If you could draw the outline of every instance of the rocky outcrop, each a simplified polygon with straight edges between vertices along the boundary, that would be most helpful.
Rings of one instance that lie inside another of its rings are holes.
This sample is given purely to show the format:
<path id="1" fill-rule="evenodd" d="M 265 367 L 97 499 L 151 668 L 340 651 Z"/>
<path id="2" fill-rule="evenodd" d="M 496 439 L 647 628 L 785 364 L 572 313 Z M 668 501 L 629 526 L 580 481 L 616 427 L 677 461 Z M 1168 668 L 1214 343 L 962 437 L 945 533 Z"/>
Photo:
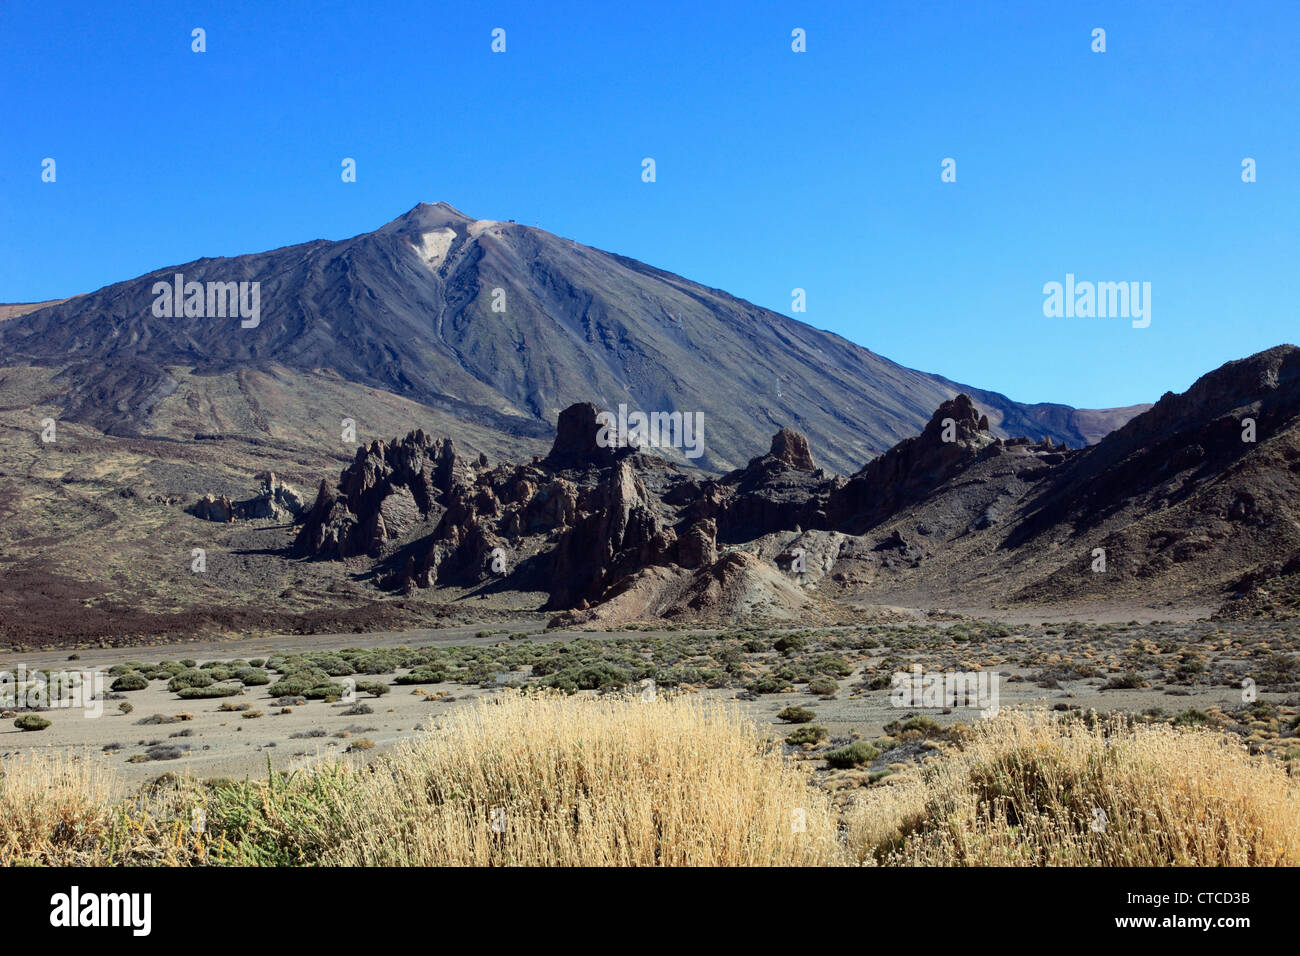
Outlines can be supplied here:
<path id="1" fill-rule="evenodd" d="M 1211 573 L 1227 585 L 1272 555 L 1300 553 L 1300 351 L 1281 348 L 1219 371 L 1182 396 L 1171 396 L 1092 449 L 1074 450 L 1046 440 L 994 437 L 987 417 L 964 393 L 942 403 L 919 435 L 905 439 L 846 479 L 818 469 L 806 438 L 786 428 L 776 433 L 767 452 L 722 477 L 703 475 L 643 451 L 601 448 L 594 404 L 565 409 L 550 453 L 525 464 L 469 467 L 447 442 L 430 442 L 417 432 L 388 447 L 379 441 L 361 452 L 336 483 L 323 482 L 300 536 L 315 554 L 338 556 L 382 552 L 381 582 L 402 590 L 444 586 L 547 594 L 544 606 L 568 622 L 655 617 L 779 617 L 793 608 L 815 616 L 826 594 L 887 598 L 911 587 L 926 595 L 988 586 L 981 576 L 994 573 L 1014 582 L 1013 601 L 1112 594 L 1116 586 L 1178 579 L 1195 588 Z M 1108 550 L 1111 568 L 1103 577 L 1087 568 L 1094 547 Z M 219 519 L 235 506 L 215 497 L 203 506 Z M 1243 440 L 1243 416 L 1255 419 L 1259 441 Z"/>
<path id="2" fill-rule="evenodd" d="M 604 467 L 613 463 L 617 452 L 622 451 L 608 444 L 603 448 L 598 441 L 601 429 L 597 419 L 598 410 L 594 404 L 580 403 L 565 408 L 558 417 L 556 437 L 552 447 L 542 464 L 553 469 Z"/>
<path id="3" fill-rule="evenodd" d="M 1171 491 L 1180 498 L 1187 480 L 1177 475 L 1202 476 L 1230 472 L 1271 437 L 1283 432 L 1295 423 L 1300 404 L 1300 349 L 1286 344 L 1225 365 L 1201 377 L 1183 394 L 1166 393 L 1156 404 L 1096 445 L 1070 455 L 1038 510 L 1008 537 L 1018 547 L 1060 522 L 1084 528 L 1103 522 L 1121 500 L 1141 500 L 1147 508 L 1169 503 Z M 1224 497 L 1212 510 L 1231 513 L 1238 495 L 1221 487 Z M 1294 523 L 1279 512 L 1275 527 L 1288 530 Z M 1263 477 L 1243 481 L 1243 485 L 1276 483 Z M 1246 426 L 1247 418 L 1253 422 L 1253 442 Z"/>
<path id="4" fill-rule="evenodd" d="M 192 514 L 205 520 L 219 522 L 229 522 L 234 520 L 235 514 L 234 504 L 228 496 L 215 496 L 209 493 L 187 509 Z"/>
<path id="5" fill-rule="evenodd" d="M 989 433 L 987 417 L 980 413 L 969 396 L 960 394 L 940 405 L 920 436 L 906 439 L 869 463 L 845 483 L 831 492 L 827 505 L 828 518 L 832 527 L 851 533 L 860 534 L 875 526 L 907 505 L 918 501 L 958 474 L 989 448 L 1001 443 Z"/>
<path id="6" fill-rule="evenodd" d="M 824 472 L 816 468 L 805 435 L 783 428 L 773 436 L 769 453 L 750 460 L 746 467 L 729 473 L 702 498 L 705 506 L 693 512 L 695 517 L 716 517 L 719 540 L 730 542 L 746 541 L 777 531 L 826 526 L 825 504 L 832 484 Z"/>
<path id="7" fill-rule="evenodd" d="M 783 462 L 796 470 L 811 471 L 817 470 L 807 439 L 803 434 L 783 427 L 772 439 L 769 456 Z"/>
<path id="8" fill-rule="evenodd" d="M 394 542 L 403 538 L 423 522 L 442 514 L 444 500 L 458 487 L 474 482 L 476 470 L 457 454 L 452 439 L 432 440 L 420 428 L 390 444 L 379 440 L 358 448 L 354 461 L 342 471 L 336 484 L 323 481 L 295 541 L 296 554 L 316 558 L 344 558 L 362 553 L 377 558 Z"/>
<path id="9" fill-rule="evenodd" d="M 254 477 L 261 482 L 257 495 L 244 501 L 234 502 L 227 496 L 206 495 L 187 509 L 192 514 L 205 520 L 221 522 L 254 519 L 268 519 L 280 521 L 289 521 L 297 518 L 305 508 L 302 498 L 292 486 L 279 480 L 274 472 L 264 471 Z"/>
<path id="10" fill-rule="evenodd" d="M 459 481 L 438 499 L 444 510 L 433 532 L 382 581 L 388 587 L 403 590 L 449 584 L 468 586 L 502 574 L 493 569 L 493 555 L 514 552 L 519 542 L 539 536 L 561 540 L 563 535 L 581 524 L 582 513 L 607 504 L 601 494 L 605 484 L 587 485 L 617 460 L 629 460 L 630 454 L 599 446 L 596 439 L 599 428 L 594 404 L 578 404 L 560 413 L 556 437 L 549 455 L 531 463 L 484 470 L 485 460 L 471 481 Z M 516 571 L 513 560 L 507 559 L 505 575 Z"/>
<path id="11" fill-rule="evenodd" d="M 717 561 L 718 551 L 716 539 L 717 531 L 714 519 L 705 518 L 690 525 L 685 534 L 678 539 L 675 557 L 675 563 L 686 569 L 693 569 L 708 566 Z"/>
<path id="12" fill-rule="evenodd" d="M 614 467 L 584 502 L 584 515 L 557 542 L 550 564 L 551 589 L 547 609 L 566 609 L 584 601 L 596 601 L 613 580 L 664 559 L 675 537 L 664 529 L 650 504 L 647 491 L 625 459 Z"/>

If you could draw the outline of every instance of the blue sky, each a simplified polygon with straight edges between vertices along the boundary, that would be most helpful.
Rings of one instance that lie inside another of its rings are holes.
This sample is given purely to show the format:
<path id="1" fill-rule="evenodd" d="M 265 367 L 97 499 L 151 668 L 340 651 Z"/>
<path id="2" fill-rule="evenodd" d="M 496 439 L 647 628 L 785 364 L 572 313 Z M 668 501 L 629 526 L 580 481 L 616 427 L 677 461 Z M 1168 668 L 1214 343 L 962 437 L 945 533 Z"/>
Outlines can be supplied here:
<path id="1" fill-rule="evenodd" d="M 512 219 L 651 263 L 789 315 L 793 287 L 807 290 L 807 320 L 902 363 L 1020 399 L 1096 407 L 1151 401 L 1224 362 L 1300 336 L 1300 70 L 1295 66 L 1300 4 L 964 2 L 594 4 L 547 3 L 350 3 L 0 4 L 0 301 L 35 301 L 82 292 L 205 255 L 230 255 L 370 231 L 421 201 L 447 201 L 477 218 Z M 1042 286 L 1071 272 L 1081 280 L 1152 282 L 1152 325 L 1134 330 L 1126 319 L 1044 318 Z M 190 52 L 192 28 L 207 30 L 207 53 Z M 357 159 L 357 183 L 340 181 L 342 158 Z M 939 181 L 944 157 L 957 160 L 957 183 Z M 1241 182 L 1242 158 L 1256 159 L 1258 182 Z M 657 182 L 641 182 L 642 157 L 656 159 Z M 57 160 L 57 182 L 41 182 L 42 158 Z M 807 30 L 807 53 L 791 52 L 793 28 Z M 489 50 L 494 27 L 506 29 L 506 53 Z M 1106 29 L 1106 53 L 1090 51 L 1095 27 Z"/>

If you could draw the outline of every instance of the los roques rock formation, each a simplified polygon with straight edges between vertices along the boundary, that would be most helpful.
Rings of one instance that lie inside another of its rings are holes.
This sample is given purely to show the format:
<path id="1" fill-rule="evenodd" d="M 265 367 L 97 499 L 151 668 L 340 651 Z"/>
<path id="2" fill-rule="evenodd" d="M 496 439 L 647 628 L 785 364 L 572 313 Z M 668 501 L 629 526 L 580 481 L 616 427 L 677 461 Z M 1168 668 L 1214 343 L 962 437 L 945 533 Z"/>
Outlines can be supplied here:
<path id="1" fill-rule="evenodd" d="M 225 259 L 200 259 L 69 299 L 0 309 L 0 641 L 114 641 L 206 631 L 361 629 L 480 613 L 536 611 L 561 621 L 835 619 L 888 606 L 961 608 L 1062 603 L 1218 608 L 1223 615 L 1290 616 L 1298 608 L 1296 349 L 1285 345 L 1227 365 L 1155 405 L 1096 411 L 1027 404 L 897 365 L 839 337 L 658 269 L 517 223 L 475 220 L 444 204 L 419 206 L 373 233 Z M 688 461 L 675 449 L 600 448 L 591 430 L 596 412 L 618 407 L 704 413 L 705 456 Z M 155 318 L 151 287 L 179 273 L 189 282 L 261 282 L 261 323 L 245 330 L 237 318 Z M 192 572 L 194 550 L 206 550 L 206 571 Z M 1255 419 L 1256 441 L 1242 441 L 1245 418 Z M 362 441 L 339 440 L 348 419 Z M 57 423 L 58 440 L 41 440 L 47 421 Z M 1097 549 L 1105 549 L 1105 572 L 1092 571 Z"/>
<path id="2" fill-rule="evenodd" d="M 551 453 L 525 464 L 499 465 L 459 457 L 450 441 L 433 441 L 419 431 L 365 448 L 334 482 L 324 481 L 296 539 L 295 552 L 311 559 L 362 555 L 380 565 L 379 586 L 405 592 L 448 585 L 546 593 L 545 609 L 558 612 L 553 623 L 618 623 L 646 619 L 826 619 L 843 603 L 886 602 L 979 606 L 998 602 L 1131 601 L 1143 595 L 1215 603 L 1241 596 L 1240 581 L 1295 570 L 1300 552 L 1300 349 L 1283 345 L 1211 372 L 1181 395 L 1171 394 L 1093 447 L 1072 450 L 1052 441 L 997 437 L 970 396 L 962 394 L 940 404 L 925 427 L 846 477 L 819 469 L 806 436 L 786 428 L 776 431 L 767 453 L 724 475 L 706 476 L 643 449 L 598 447 L 597 406 L 579 403 L 563 411 Z"/>

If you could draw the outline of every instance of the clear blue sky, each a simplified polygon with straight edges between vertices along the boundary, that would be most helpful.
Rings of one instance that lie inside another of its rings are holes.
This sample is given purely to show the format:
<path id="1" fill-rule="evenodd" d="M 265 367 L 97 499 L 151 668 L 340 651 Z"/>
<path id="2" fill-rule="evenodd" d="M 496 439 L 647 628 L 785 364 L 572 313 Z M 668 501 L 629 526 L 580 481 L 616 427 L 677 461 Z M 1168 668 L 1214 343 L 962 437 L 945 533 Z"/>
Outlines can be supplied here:
<path id="1" fill-rule="evenodd" d="M 1151 400 L 1225 361 L 1298 337 L 1300 292 L 1300 3 L 1027 2 L 677 3 L 277 3 L 0 3 L 0 302 L 63 297 L 205 255 L 231 255 L 372 230 L 421 201 L 445 200 L 477 218 L 511 218 L 654 264 L 789 314 L 793 287 L 807 289 L 807 322 L 839 333 L 896 361 L 1025 400 L 1103 407 Z M 1135 331 L 1125 319 L 1045 319 L 1041 286 L 1070 272 L 1082 279 L 1152 282 L 1152 326 Z M 957 183 L 940 183 L 942 158 L 957 159 Z M 191 28 L 207 29 L 207 53 L 191 53 Z M 342 158 L 358 160 L 358 182 L 340 181 Z M 492 28 L 507 30 L 507 53 L 490 52 Z M 1092 28 L 1107 30 L 1107 53 L 1090 52 Z M 656 158 L 658 182 L 641 182 L 641 159 Z M 57 160 L 57 183 L 41 183 L 42 158 Z M 807 53 L 790 51 L 792 28 L 807 30 Z M 1242 158 L 1257 160 L 1258 182 L 1241 182 Z"/>

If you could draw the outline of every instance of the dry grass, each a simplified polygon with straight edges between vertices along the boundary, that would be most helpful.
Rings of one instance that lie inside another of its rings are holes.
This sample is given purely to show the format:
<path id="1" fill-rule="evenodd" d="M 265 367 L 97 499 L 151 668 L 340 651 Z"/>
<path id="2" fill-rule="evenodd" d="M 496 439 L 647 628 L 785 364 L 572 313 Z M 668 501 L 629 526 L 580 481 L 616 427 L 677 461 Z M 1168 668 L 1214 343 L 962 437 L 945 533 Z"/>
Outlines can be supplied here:
<path id="1" fill-rule="evenodd" d="M 850 844 L 860 858 L 898 865 L 1215 866 L 1300 865 L 1300 783 L 1273 760 L 1251 756 L 1239 741 L 1205 730 L 1180 731 L 1163 724 L 1131 726 L 1121 718 L 1097 724 L 1040 713 L 1006 713 L 975 728 L 960 750 L 927 766 L 919 775 L 870 792 L 849 813 Z"/>
<path id="2" fill-rule="evenodd" d="M 506 694 L 443 717 L 440 726 L 366 765 L 347 760 L 253 782 L 164 782 L 123 801 L 115 794 L 113 773 L 99 758 L 40 751 L 5 758 L 0 773 L 0 864 L 277 865 L 832 865 L 857 862 L 911 865 L 1300 865 L 1300 783 L 1271 758 L 1249 755 L 1241 741 L 1210 731 L 1009 711 L 968 731 L 955 749 L 872 787 L 841 818 L 767 733 L 726 705 L 690 698 L 540 697 Z"/>
<path id="3" fill-rule="evenodd" d="M 110 827 L 115 790 L 112 772 L 102 761 L 63 751 L 24 751 L 5 758 L 0 768 L 0 863 L 7 865 L 57 865 L 77 863 L 104 838 Z"/>
<path id="4" fill-rule="evenodd" d="M 782 757 L 779 747 L 733 709 L 682 698 L 647 702 L 617 698 L 528 698 L 512 694 L 449 716 L 434 732 L 404 744 L 369 777 L 332 862 L 371 865 L 540 865 L 729 866 L 830 864 L 842 859 L 827 798 Z M 797 810 L 804 830 L 794 825 Z"/>

